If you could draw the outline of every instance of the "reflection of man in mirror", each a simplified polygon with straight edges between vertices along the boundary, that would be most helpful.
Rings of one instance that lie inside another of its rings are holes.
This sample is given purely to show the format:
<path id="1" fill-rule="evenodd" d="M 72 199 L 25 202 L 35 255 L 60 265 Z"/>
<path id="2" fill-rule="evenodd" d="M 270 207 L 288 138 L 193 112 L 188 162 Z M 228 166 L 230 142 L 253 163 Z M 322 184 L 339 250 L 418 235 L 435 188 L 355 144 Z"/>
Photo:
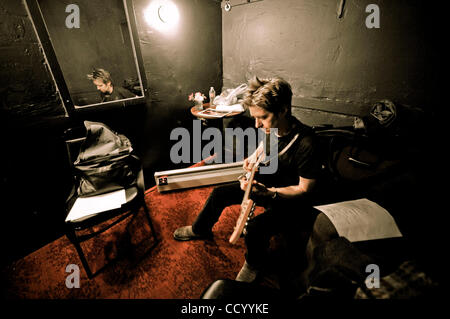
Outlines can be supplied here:
<path id="1" fill-rule="evenodd" d="M 105 70 L 100 68 L 95 68 L 92 73 L 87 75 L 88 79 L 92 80 L 94 84 L 100 92 L 102 98 L 102 102 L 114 101 L 128 98 L 135 97 L 136 95 L 124 88 L 119 86 L 114 86 L 111 76 L 109 72 Z"/>

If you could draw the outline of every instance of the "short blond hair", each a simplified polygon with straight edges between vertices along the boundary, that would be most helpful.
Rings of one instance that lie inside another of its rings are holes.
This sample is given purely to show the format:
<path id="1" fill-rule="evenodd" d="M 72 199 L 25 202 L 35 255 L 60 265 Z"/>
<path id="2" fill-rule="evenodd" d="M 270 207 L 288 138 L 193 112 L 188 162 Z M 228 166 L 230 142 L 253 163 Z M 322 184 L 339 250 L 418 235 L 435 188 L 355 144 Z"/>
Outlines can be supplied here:
<path id="1" fill-rule="evenodd" d="M 245 108 L 256 106 L 260 107 L 271 113 L 277 114 L 284 109 L 287 109 L 287 114 L 291 115 L 292 93 L 291 85 L 288 82 L 281 78 L 277 77 L 265 79 L 260 79 L 256 76 L 248 81 L 248 87 L 243 100 L 243 104 Z"/>
<path id="2" fill-rule="evenodd" d="M 106 84 L 109 82 L 113 83 L 112 78 L 109 72 L 101 68 L 97 68 L 93 69 L 92 73 L 88 74 L 87 77 L 88 79 L 93 81 L 97 79 L 101 79 L 104 84 Z"/>

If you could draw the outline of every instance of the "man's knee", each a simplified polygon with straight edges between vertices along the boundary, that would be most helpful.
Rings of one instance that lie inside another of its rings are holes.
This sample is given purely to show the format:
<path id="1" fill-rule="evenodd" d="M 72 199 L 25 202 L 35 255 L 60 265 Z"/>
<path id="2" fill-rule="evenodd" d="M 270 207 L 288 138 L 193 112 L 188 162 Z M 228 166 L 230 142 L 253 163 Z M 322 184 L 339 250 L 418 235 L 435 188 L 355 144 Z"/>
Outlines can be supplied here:
<path id="1" fill-rule="evenodd" d="M 230 184 L 228 185 L 220 185 L 215 187 L 212 191 L 210 196 L 216 198 L 220 198 L 220 199 L 224 198 L 228 198 L 231 196 L 238 195 L 240 191 L 239 185 L 235 184 Z"/>
<path id="2" fill-rule="evenodd" d="M 224 194 L 224 188 L 219 186 L 220 187 L 215 187 L 212 191 L 210 196 L 215 197 L 220 196 L 223 192 Z"/>
<path id="3" fill-rule="evenodd" d="M 267 224 L 267 221 L 260 215 L 257 216 L 247 221 L 245 228 L 245 232 L 246 242 L 250 241 L 251 242 L 260 242 L 266 240 L 271 237 L 272 232 L 267 228 L 271 226 Z"/>
<path id="4" fill-rule="evenodd" d="M 258 226 L 258 221 L 254 219 L 251 219 L 246 222 L 245 231 L 246 237 L 250 237 L 250 239 L 256 236 L 262 232 L 258 231 L 260 230 L 260 226 Z"/>

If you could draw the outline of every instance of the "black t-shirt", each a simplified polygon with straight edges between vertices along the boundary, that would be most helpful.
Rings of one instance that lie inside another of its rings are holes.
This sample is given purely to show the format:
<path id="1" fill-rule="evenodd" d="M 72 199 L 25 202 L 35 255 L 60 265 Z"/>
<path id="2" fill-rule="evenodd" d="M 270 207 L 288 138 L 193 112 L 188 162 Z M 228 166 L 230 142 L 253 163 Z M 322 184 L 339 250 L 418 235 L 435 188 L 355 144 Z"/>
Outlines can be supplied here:
<path id="1" fill-rule="evenodd" d="M 122 87 L 115 87 L 114 85 L 113 92 L 110 94 L 101 93 L 102 98 L 102 102 L 105 102 L 119 100 L 134 97 L 136 96 L 133 93 Z"/>
<path id="2" fill-rule="evenodd" d="M 316 144 L 314 131 L 308 126 L 302 123 L 294 117 L 292 117 L 293 127 L 288 135 L 278 138 L 278 152 L 281 152 L 291 141 L 298 132 L 299 136 L 286 152 L 282 155 L 278 157 L 278 170 L 273 174 L 259 174 L 254 178 L 268 187 L 283 187 L 293 185 L 298 185 L 300 176 L 309 179 L 318 179 L 321 171 L 321 165 Z"/>

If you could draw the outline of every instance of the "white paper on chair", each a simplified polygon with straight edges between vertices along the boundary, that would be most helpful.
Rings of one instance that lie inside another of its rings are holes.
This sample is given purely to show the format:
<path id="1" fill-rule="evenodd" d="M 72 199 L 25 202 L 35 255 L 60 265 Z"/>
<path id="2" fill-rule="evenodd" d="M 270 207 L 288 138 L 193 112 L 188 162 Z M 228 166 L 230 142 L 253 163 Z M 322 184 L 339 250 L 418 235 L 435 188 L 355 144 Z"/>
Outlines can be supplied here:
<path id="1" fill-rule="evenodd" d="M 90 197 L 81 197 L 77 198 L 68 215 L 65 221 L 80 221 L 86 218 L 104 211 L 120 208 L 122 204 L 126 203 L 125 189 L 121 189 L 116 191 L 104 194 L 94 196 Z"/>
<path id="2" fill-rule="evenodd" d="M 326 205 L 314 206 L 326 215 L 334 225 L 339 235 L 346 238 L 351 242 L 397 237 L 403 237 L 394 219 L 388 211 L 376 203 L 365 198 L 361 199 L 341 202 Z"/>

